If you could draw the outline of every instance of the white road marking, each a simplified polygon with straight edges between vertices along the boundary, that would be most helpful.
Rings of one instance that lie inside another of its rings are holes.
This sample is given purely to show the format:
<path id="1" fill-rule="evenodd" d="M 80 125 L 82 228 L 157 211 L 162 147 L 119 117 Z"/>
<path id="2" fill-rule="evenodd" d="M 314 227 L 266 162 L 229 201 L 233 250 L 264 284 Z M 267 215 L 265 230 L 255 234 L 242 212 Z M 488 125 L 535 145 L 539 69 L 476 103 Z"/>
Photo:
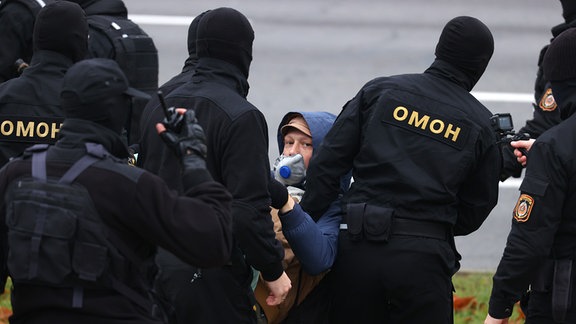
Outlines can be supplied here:
<path id="1" fill-rule="evenodd" d="M 147 25 L 155 25 L 178 26 L 188 26 L 194 18 L 194 16 L 180 16 L 158 15 L 147 15 L 129 14 L 128 18 L 138 24 Z"/>

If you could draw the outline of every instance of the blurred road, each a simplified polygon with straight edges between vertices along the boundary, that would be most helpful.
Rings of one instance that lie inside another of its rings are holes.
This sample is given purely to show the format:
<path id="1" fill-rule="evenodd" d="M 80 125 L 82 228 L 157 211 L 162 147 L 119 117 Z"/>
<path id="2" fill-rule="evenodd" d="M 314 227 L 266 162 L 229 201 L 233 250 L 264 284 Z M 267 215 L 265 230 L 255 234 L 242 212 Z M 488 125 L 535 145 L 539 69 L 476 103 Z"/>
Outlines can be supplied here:
<path id="1" fill-rule="evenodd" d="M 550 41 L 550 27 L 562 22 L 560 2 L 539 0 L 437 0 L 433 1 L 421 0 L 386 1 L 376 0 L 303 0 L 281 1 L 259 0 L 242 1 L 198 0 L 193 1 L 179 0 L 124 0 L 132 19 L 140 24 L 154 38 L 160 54 L 160 78 L 161 84 L 179 72 L 187 55 L 186 40 L 188 25 L 194 16 L 206 10 L 221 7 L 232 7 L 244 13 L 250 20 L 255 30 L 254 57 L 249 79 L 251 88 L 248 99 L 262 110 L 268 121 L 270 140 L 270 159 L 274 159 L 278 153 L 275 137 L 277 126 L 284 113 L 293 110 L 325 110 L 338 114 L 344 103 L 353 97 L 363 84 L 374 77 L 404 73 L 420 73 L 434 60 L 434 48 L 444 24 L 455 16 L 466 15 L 477 17 L 489 26 L 495 38 L 495 53 L 483 77 L 472 92 L 493 112 L 507 112 L 512 113 L 517 130 L 532 113 L 531 101 L 537 60 L 541 47 Z M 501 184 L 499 203 L 480 230 L 466 237 L 457 238 L 457 246 L 463 257 L 461 269 L 494 271 L 499 261 L 510 226 L 512 210 L 518 195 L 518 178 Z"/>

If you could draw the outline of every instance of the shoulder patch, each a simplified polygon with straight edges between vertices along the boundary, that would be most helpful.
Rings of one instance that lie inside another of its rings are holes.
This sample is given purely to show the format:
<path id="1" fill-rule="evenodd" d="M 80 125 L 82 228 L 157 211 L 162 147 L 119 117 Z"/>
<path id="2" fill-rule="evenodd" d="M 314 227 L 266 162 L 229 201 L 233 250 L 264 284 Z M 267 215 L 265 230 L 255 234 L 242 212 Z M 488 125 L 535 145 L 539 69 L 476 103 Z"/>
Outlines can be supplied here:
<path id="1" fill-rule="evenodd" d="M 539 103 L 539 107 L 544 111 L 553 111 L 557 108 L 557 104 L 552 93 L 552 89 L 548 87 L 542 96 Z"/>
<path id="2" fill-rule="evenodd" d="M 534 199 L 529 195 L 525 194 L 521 194 L 514 209 L 513 216 L 514 214 L 514 219 L 518 222 L 522 223 L 528 221 L 534 204 Z"/>

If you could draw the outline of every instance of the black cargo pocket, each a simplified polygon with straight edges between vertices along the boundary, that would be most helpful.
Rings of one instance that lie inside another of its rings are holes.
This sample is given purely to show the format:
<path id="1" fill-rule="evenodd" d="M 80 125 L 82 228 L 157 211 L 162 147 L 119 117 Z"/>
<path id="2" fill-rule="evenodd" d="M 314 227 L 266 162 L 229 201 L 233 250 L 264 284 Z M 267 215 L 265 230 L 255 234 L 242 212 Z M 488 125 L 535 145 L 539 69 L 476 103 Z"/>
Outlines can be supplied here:
<path id="1" fill-rule="evenodd" d="M 347 211 L 346 220 L 348 228 L 348 234 L 351 241 L 359 241 L 363 239 L 363 224 L 364 212 L 366 205 L 365 203 L 352 203 L 347 205 Z"/>
<path id="2" fill-rule="evenodd" d="M 103 273 L 107 264 L 107 247 L 96 244 L 85 242 L 76 242 L 73 254 L 72 264 L 74 271 L 78 274 L 80 279 L 91 281 L 96 281 Z"/>
<path id="3" fill-rule="evenodd" d="M 367 205 L 365 210 L 364 221 L 364 232 L 367 240 L 373 242 L 388 242 L 391 232 L 392 217 L 394 213 L 394 209 L 379 206 Z"/>
<path id="4" fill-rule="evenodd" d="M 9 250 L 7 262 L 11 277 L 16 280 L 30 280 L 37 282 L 54 284 L 62 282 L 72 271 L 70 254 L 71 242 L 76 231 L 77 217 L 66 210 L 49 205 L 33 201 L 26 201 L 16 200 L 9 204 L 6 223 L 9 229 L 8 238 Z"/>

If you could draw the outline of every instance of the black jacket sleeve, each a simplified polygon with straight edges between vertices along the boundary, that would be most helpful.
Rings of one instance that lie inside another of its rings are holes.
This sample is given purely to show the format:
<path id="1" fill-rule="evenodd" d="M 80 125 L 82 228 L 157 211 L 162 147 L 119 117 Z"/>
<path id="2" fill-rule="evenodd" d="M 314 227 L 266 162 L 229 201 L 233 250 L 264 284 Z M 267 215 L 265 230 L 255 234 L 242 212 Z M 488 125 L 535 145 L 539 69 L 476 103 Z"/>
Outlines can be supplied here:
<path id="1" fill-rule="evenodd" d="M 547 144 L 536 141 L 531 149 L 529 166 L 525 177 L 520 188 L 521 193 L 513 213 L 512 225 L 503 255 L 493 279 L 493 286 L 489 306 L 489 314 L 496 318 L 509 317 L 514 304 L 527 289 L 534 277 L 539 267 L 550 253 L 555 238 L 555 234 L 560 226 L 564 204 L 568 190 L 567 180 L 569 176 L 561 165 L 567 165 L 556 158 L 559 156 Z"/>
<path id="2" fill-rule="evenodd" d="M 139 210 L 132 210 L 134 224 L 132 226 L 141 236 L 153 239 L 157 245 L 171 252 L 187 263 L 201 267 L 219 266 L 228 262 L 232 248 L 232 226 L 231 209 L 232 197 L 222 185 L 214 181 L 206 181 L 185 189 L 185 195 L 180 195 L 174 190 L 170 190 L 160 178 L 150 173 L 145 173 L 141 177 L 137 185 L 136 203 L 132 206 L 138 206 Z"/>
<path id="3" fill-rule="evenodd" d="M 457 221 L 454 227 L 454 235 L 467 235 L 477 230 L 483 223 L 497 203 L 499 190 L 498 186 L 501 167 L 500 163 L 501 159 L 500 149 L 490 129 L 485 129 L 483 139 L 476 145 L 479 152 L 475 167 L 471 172 L 462 185 L 458 193 L 458 216 Z"/>
<path id="4" fill-rule="evenodd" d="M 284 256 L 284 251 L 280 242 L 276 239 L 270 214 L 270 198 L 268 190 L 268 183 L 270 175 L 270 169 L 268 155 L 268 131 L 266 122 L 263 115 L 258 110 L 250 110 L 235 120 L 228 129 L 228 133 L 221 140 L 226 143 L 222 154 L 220 155 L 223 181 L 234 198 L 232 209 L 234 224 L 234 236 L 245 256 L 248 263 L 261 272 L 264 279 L 270 281 L 278 279 L 283 273 L 282 261 Z"/>

